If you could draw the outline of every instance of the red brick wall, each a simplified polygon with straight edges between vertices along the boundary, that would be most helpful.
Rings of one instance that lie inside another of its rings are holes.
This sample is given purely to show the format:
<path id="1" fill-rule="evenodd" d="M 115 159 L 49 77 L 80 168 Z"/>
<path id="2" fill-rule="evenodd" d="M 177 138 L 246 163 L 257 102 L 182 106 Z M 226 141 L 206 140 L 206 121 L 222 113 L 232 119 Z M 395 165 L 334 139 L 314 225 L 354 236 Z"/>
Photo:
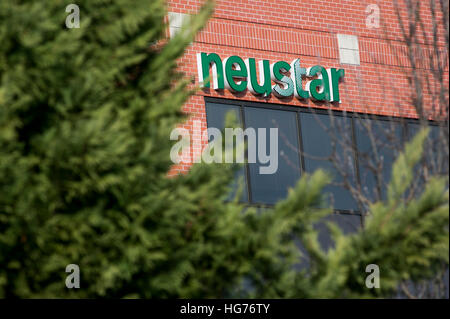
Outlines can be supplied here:
<path id="1" fill-rule="evenodd" d="M 231 55 L 237 55 L 243 58 L 267 59 L 273 62 L 282 60 L 290 63 L 294 58 L 299 58 L 304 68 L 318 64 L 328 68 L 345 68 L 345 79 L 339 86 L 342 104 L 328 104 L 318 103 L 310 100 L 302 101 L 295 98 L 280 99 L 272 94 L 267 98 L 257 97 L 248 91 L 237 94 L 228 91 L 202 90 L 184 105 L 184 110 L 190 114 L 190 121 L 179 126 L 192 130 L 192 120 L 202 120 L 202 129 L 206 129 L 205 96 L 283 104 L 301 107 L 334 108 L 334 109 L 400 117 L 417 117 L 411 99 L 413 92 L 407 78 L 412 72 L 393 0 L 381 1 L 360 1 L 338 0 L 334 1 L 266 0 L 219 0 L 213 17 L 180 60 L 180 70 L 198 83 L 196 52 L 217 53 L 223 59 Z M 436 85 L 429 74 L 428 56 L 432 49 L 427 43 L 432 37 L 431 12 L 427 1 L 421 1 L 421 16 L 424 23 L 424 31 L 419 30 L 417 38 L 424 57 L 419 66 L 423 71 L 421 75 L 431 80 L 430 88 L 424 87 L 424 97 L 425 105 L 432 105 L 433 97 L 429 90 L 436 90 Z M 338 33 L 358 36 L 360 56 L 360 65 L 340 65 L 337 38 Z M 193 14 L 198 11 L 202 2 L 197 0 L 168 0 L 169 11 Z M 370 4 L 377 4 L 380 9 L 380 28 L 367 29 L 365 8 Z M 187 171 L 190 165 L 187 163 L 174 166 L 171 174 Z M 398 0 L 402 18 L 407 20 L 407 11 L 403 1 Z M 438 46 L 444 50 L 443 28 L 438 28 L 439 38 Z M 441 20 L 440 9 L 436 8 L 437 19 Z M 445 80 L 448 84 L 448 65 L 445 74 Z"/>

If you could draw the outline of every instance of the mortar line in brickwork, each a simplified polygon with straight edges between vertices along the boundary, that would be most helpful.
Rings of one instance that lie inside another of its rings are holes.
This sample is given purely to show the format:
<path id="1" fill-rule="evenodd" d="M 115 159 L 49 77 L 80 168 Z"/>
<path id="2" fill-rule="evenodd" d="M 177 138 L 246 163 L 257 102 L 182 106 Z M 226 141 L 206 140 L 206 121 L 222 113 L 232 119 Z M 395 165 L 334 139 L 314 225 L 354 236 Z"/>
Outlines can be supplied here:
<path id="1" fill-rule="evenodd" d="M 218 16 L 214 16 L 211 20 L 217 19 L 237 22 L 241 22 L 250 24 L 263 25 L 282 28 L 285 29 L 291 29 L 307 31 L 322 33 L 331 34 L 337 34 L 334 32 L 324 30 L 307 28 L 308 27 L 299 27 L 282 25 L 264 22 L 259 22 L 243 20 L 238 19 L 228 18 Z M 357 35 L 357 36 L 363 38 L 380 40 L 387 41 L 391 41 L 398 42 L 406 44 L 407 42 L 399 39 L 385 38 L 367 35 Z M 416 42 L 415 44 L 423 45 L 432 47 L 432 44 L 428 44 L 421 42 Z M 438 43 L 438 47 L 445 48 L 445 45 L 439 45 Z"/>
<path id="2" fill-rule="evenodd" d="M 303 53 L 295 53 L 283 51 L 273 50 L 267 50 L 263 49 L 232 45 L 226 44 L 220 44 L 211 42 L 201 41 L 195 41 L 195 43 L 223 47 L 227 47 L 243 49 L 258 51 L 267 52 L 271 52 L 287 54 L 292 55 L 304 56 L 317 58 L 317 55 L 311 55 Z M 376 62 L 372 62 L 364 60 L 359 61 L 365 63 L 365 64 L 385 66 L 394 67 L 405 69 L 411 69 L 411 66 L 406 66 L 391 64 L 382 63 Z M 416 70 L 422 70 L 429 71 L 433 69 L 430 69 L 416 66 Z M 319 58 L 323 58 L 333 60 L 339 60 L 339 58 L 335 58 L 331 57 L 322 56 Z M 361 65 L 349 65 L 345 64 L 343 65 L 354 67 L 361 67 Z"/>

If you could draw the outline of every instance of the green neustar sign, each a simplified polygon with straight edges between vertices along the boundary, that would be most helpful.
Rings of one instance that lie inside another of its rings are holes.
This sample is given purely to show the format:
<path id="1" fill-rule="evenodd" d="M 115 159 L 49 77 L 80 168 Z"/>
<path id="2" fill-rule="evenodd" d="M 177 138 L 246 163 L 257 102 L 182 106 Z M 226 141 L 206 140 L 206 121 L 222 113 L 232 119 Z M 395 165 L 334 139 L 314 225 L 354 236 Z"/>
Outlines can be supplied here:
<path id="1" fill-rule="evenodd" d="M 278 97 L 282 98 L 294 95 L 300 99 L 306 99 L 311 98 L 319 101 L 340 102 L 339 89 L 339 80 L 343 78 L 345 73 L 344 69 L 327 69 L 319 65 L 306 68 L 300 66 L 300 60 L 296 59 L 290 63 L 279 61 L 272 64 L 267 60 L 258 61 L 258 66 L 254 58 L 249 58 L 244 60 L 238 56 L 231 56 L 222 61 L 220 57 L 215 53 L 208 54 L 203 52 L 197 54 L 197 61 L 199 82 L 202 87 L 209 88 L 211 78 L 214 90 L 220 90 L 227 89 L 234 92 L 241 92 L 248 89 L 255 95 L 269 96 L 272 92 Z M 257 77 L 257 67 L 259 71 L 259 80 Z M 210 75 L 210 70 L 212 70 L 212 78 Z"/>

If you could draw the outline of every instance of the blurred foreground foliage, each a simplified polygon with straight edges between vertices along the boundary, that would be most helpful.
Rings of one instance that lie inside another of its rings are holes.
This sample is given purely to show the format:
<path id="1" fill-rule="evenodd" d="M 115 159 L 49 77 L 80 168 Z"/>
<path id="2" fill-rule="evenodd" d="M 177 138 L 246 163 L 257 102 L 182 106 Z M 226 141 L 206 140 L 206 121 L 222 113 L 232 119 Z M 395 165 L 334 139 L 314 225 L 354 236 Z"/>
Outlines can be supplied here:
<path id="1" fill-rule="evenodd" d="M 364 229 L 354 235 L 343 235 L 337 226 L 329 224 L 336 246 L 328 251 L 321 250 L 314 225 L 331 213 L 331 209 L 318 209 L 322 200 L 322 190 L 330 178 L 322 171 L 303 177 L 285 199 L 271 209 L 248 208 L 236 201 L 226 201 L 235 167 L 223 164 L 195 164 L 188 174 L 167 179 L 170 166 L 170 131 L 186 118 L 181 112 L 181 106 L 193 92 L 188 89 L 188 82 L 176 70 L 176 62 L 212 13 L 212 3 L 207 2 L 185 30 L 169 41 L 164 42 L 166 6 L 161 0 L 135 0 L 131 6 L 129 1 L 77 0 L 81 13 L 81 29 L 66 29 L 64 22 L 67 15 L 64 1 L 0 1 L 0 297 L 49 298 L 131 297 L 158 298 L 247 297 L 359 297 L 390 296 L 400 280 L 429 278 L 443 261 L 448 263 L 448 192 L 445 179 L 436 178 L 426 185 L 420 198 L 404 203 L 401 196 L 412 180 L 414 164 L 420 159 L 427 131 L 422 131 L 406 148 L 395 164 L 387 202 L 374 204 Z M 366 265 L 375 263 L 381 267 L 381 289 L 366 289 Z M 81 289 L 67 289 L 65 267 L 73 263 L 79 265 L 81 272 Z M 296 266 L 306 255 L 311 267 L 300 272 Z M 307 253 L 303 258 L 298 250 L 298 241 L 302 242 Z"/>

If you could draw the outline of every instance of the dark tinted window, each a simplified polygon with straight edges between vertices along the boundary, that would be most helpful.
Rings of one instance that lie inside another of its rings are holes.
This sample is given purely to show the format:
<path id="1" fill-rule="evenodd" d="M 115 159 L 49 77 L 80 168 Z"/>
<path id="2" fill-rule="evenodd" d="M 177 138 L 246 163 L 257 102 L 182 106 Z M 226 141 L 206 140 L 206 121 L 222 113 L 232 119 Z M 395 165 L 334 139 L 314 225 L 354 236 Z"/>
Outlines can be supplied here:
<path id="1" fill-rule="evenodd" d="M 217 128 L 221 130 L 225 127 L 225 121 L 227 113 L 230 112 L 234 115 L 239 124 L 241 124 L 240 110 L 239 106 L 235 105 L 227 104 L 207 103 L 206 106 L 207 119 L 207 123 L 208 127 L 213 127 Z"/>
<path id="2" fill-rule="evenodd" d="M 355 200 L 343 185 L 344 180 L 342 173 L 347 176 L 347 181 L 355 185 L 360 182 L 362 193 L 371 201 L 385 199 L 393 163 L 404 146 L 404 140 L 409 139 L 418 129 L 418 124 L 410 119 L 408 123 L 383 117 L 367 118 L 352 114 L 345 118 L 341 112 L 334 112 L 332 117 L 327 113 L 315 114 L 300 108 L 282 109 L 270 109 L 251 105 L 234 105 L 208 102 L 206 106 L 208 127 L 223 128 L 227 111 L 233 111 L 240 124 L 248 128 L 254 128 L 256 135 L 255 148 L 258 143 L 258 128 L 266 128 L 266 155 L 270 153 L 269 128 L 278 128 L 278 165 L 274 174 L 261 174 L 260 168 L 267 167 L 269 163 L 261 163 L 256 153 L 256 163 L 249 163 L 237 173 L 243 179 L 245 190 L 241 200 L 259 204 L 273 204 L 286 197 L 288 188 L 294 186 L 299 179 L 302 165 L 306 172 L 312 172 L 320 168 L 327 170 L 334 178 L 334 183 L 325 188 L 335 208 L 339 210 L 359 210 Z M 431 124 L 430 136 L 425 147 L 424 160 L 428 166 L 432 166 L 430 173 L 448 174 L 448 164 L 441 159 L 439 149 L 444 138 L 440 135 L 440 127 Z M 415 184 L 421 184 L 424 172 L 419 167 Z M 328 158 L 332 154 L 338 159 L 338 170 Z M 381 174 L 375 174 L 377 164 L 381 166 Z M 299 154 L 301 144 L 303 153 Z M 352 146 L 356 146 L 356 154 Z M 237 183 L 233 186 L 236 190 Z"/>
<path id="3" fill-rule="evenodd" d="M 355 233 L 361 229 L 362 225 L 361 220 L 361 216 L 358 214 L 338 214 L 334 213 L 327 216 L 313 226 L 318 231 L 318 239 L 320 246 L 323 250 L 327 251 L 331 248 L 334 248 L 335 244 L 332 238 L 326 223 L 331 222 L 335 223 L 345 235 L 351 234 Z M 303 257 L 297 266 L 297 269 L 304 269 L 309 267 L 310 259 L 306 250 L 303 244 L 300 240 L 296 240 L 297 246 L 301 252 Z"/>
<path id="4" fill-rule="evenodd" d="M 435 125 L 428 125 L 429 129 L 430 129 L 428 137 L 425 142 L 423 148 L 422 160 L 414 167 L 414 178 L 411 190 L 417 195 L 421 194 L 425 187 L 426 176 L 441 175 L 448 175 L 448 160 L 444 150 L 449 146 L 445 146 L 446 140 L 442 135 L 444 132 L 443 127 Z M 410 140 L 419 132 L 421 125 L 416 122 L 410 122 L 408 125 L 408 140 Z"/>
<path id="5" fill-rule="evenodd" d="M 238 124 L 242 125 L 242 120 L 240 114 L 240 110 L 239 106 L 227 104 L 208 103 L 206 104 L 207 122 L 208 128 L 216 128 L 222 131 L 225 127 L 225 123 L 227 114 L 232 113 Z M 247 183 L 246 179 L 245 168 L 244 166 L 237 171 L 235 180 L 232 185 L 232 191 L 229 198 L 231 199 L 235 196 L 239 186 L 239 182 L 242 181 L 243 185 L 242 193 L 241 197 L 241 201 L 246 202 L 248 201 Z"/>
<path id="6" fill-rule="evenodd" d="M 357 232 L 361 227 L 361 216 L 358 214 L 331 214 L 324 218 L 323 222 L 320 223 L 316 226 L 319 233 L 318 239 L 322 249 L 327 250 L 334 247 L 334 242 L 328 229 L 326 222 L 332 222 L 336 223 L 344 234 L 351 234 Z"/>
<path id="7" fill-rule="evenodd" d="M 448 174 L 448 163 L 445 155 L 443 150 L 445 149 L 446 138 L 442 136 L 445 128 L 441 126 L 429 124 L 428 127 L 430 129 L 428 137 L 424 144 L 423 151 L 424 152 L 423 157 L 426 162 L 426 166 L 429 174 Z M 408 125 L 408 139 L 411 140 L 419 131 L 420 127 L 419 123 L 410 122 Z"/>
<path id="8" fill-rule="evenodd" d="M 334 116 L 332 121 L 328 114 L 301 113 L 300 116 L 300 123 L 302 139 L 305 168 L 306 172 L 311 173 L 320 168 L 326 170 L 333 176 L 335 185 L 329 185 L 323 191 L 331 193 L 335 208 L 343 210 L 357 210 L 357 205 L 349 191 L 340 185 L 344 181 L 343 174 L 347 175 L 348 182 L 354 185 L 356 181 L 352 143 L 352 134 L 351 119 L 339 116 Z M 331 156 L 336 159 L 338 170 L 331 160 Z"/>
<path id="9" fill-rule="evenodd" d="M 357 146 L 359 161 L 360 180 L 365 194 L 370 200 L 374 201 L 386 198 L 387 185 L 390 180 L 392 165 L 403 147 L 403 134 L 402 123 L 393 121 L 368 119 L 355 119 L 356 144 Z M 381 170 L 375 169 L 379 163 L 381 166 Z"/>
<path id="10" fill-rule="evenodd" d="M 295 112 L 284 111 L 250 107 L 245 107 L 245 120 L 246 128 L 252 128 L 256 130 L 257 142 L 261 137 L 258 133 L 258 128 L 265 128 L 266 140 L 266 154 L 270 154 L 270 137 L 269 139 L 270 128 L 278 128 L 278 155 L 276 159 L 279 163 L 275 174 L 261 174 L 260 167 L 266 167 L 270 164 L 259 162 L 259 156 L 256 156 L 256 163 L 249 163 L 250 183 L 250 188 L 252 196 L 252 201 L 257 203 L 272 204 L 281 199 L 286 198 L 288 187 L 294 187 L 300 176 L 299 144 L 298 143 L 298 131 Z M 256 151 L 259 152 L 258 146 Z"/>

